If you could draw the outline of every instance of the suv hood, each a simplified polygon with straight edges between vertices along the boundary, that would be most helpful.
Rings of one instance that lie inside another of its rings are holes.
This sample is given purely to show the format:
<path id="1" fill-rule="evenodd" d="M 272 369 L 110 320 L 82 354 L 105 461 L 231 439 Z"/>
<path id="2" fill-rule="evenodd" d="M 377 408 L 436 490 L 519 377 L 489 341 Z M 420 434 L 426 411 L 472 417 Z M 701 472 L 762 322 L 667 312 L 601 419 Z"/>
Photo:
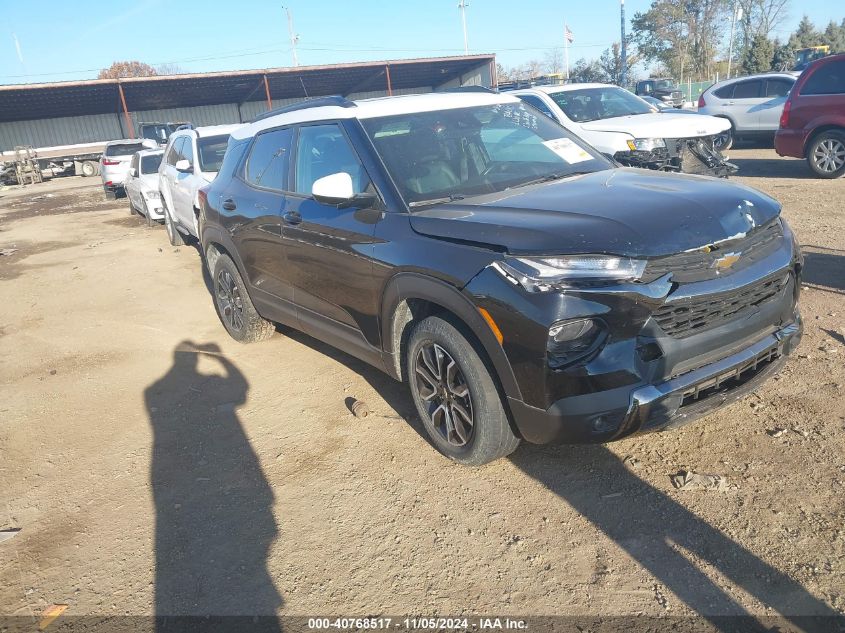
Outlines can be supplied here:
<path id="1" fill-rule="evenodd" d="M 628 134 L 635 138 L 689 138 L 714 135 L 722 132 L 730 128 L 730 122 L 725 119 L 704 115 L 693 117 L 685 114 L 655 113 L 643 114 L 609 118 L 580 124 L 583 129 L 598 132 L 614 132 Z"/>
<path id="2" fill-rule="evenodd" d="M 779 214 L 780 206 L 775 200 L 753 189 L 719 179 L 628 168 L 616 168 L 545 184 L 526 187 L 436 206 L 411 214 L 410 222 L 415 232 L 435 238 L 471 243 L 515 254 L 569 254 L 604 253 L 637 257 L 652 257 L 678 253 L 742 235 L 756 226 L 763 225 Z"/>

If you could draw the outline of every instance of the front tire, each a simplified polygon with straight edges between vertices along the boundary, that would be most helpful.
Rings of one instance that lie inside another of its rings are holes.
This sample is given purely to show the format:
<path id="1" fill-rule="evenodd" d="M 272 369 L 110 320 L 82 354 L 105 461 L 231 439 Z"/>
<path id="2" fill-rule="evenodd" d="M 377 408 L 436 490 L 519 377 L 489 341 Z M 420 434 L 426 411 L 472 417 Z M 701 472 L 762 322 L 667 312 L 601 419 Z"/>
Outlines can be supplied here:
<path id="1" fill-rule="evenodd" d="M 176 227 L 172 219 L 167 205 L 163 203 L 163 208 L 166 232 L 170 243 L 173 246 L 181 246 L 185 244 L 184 239 Z"/>
<path id="2" fill-rule="evenodd" d="M 714 148 L 720 152 L 724 152 L 730 149 L 734 142 L 734 134 L 733 125 L 729 129 L 715 136 L 714 141 Z"/>
<path id="3" fill-rule="evenodd" d="M 234 262 L 226 255 L 221 254 L 217 258 L 212 272 L 213 280 L 215 306 L 220 320 L 231 337 L 242 343 L 250 343 L 268 339 L 276 332 L 273 323 L 261 317 L 255 308 L 248 294 L 243 280 Z"/>
<path id="4" fill-rule="evenodd" d="M 815 137 L 808 146 L 807 153 L 808 164 L 817 177 L 828 179 L 838 178 L 845 173 L 845 133 L 837 130 L 831 130 L 822 133 Z"/>
<path id="5" fill-rule="evenodd" d="M 408 341 L 405 360 L 406 373 L 414 403 L 434 446 L 448 458 L 465 465 L 480 466 L 512 453 L 520 443 L 511 429 L 501 396 L 488 367 L 475 347 L 460 329 L 447 320 L 433 315 L 421 321 L 413 328 Z"/>
<path id="6" fill-rule="evenodd" d="M 131 199 L 131 197 L 127 196 L 129 208 L 129 214 L 132 215 L 137 215 L 138 211 L 134 205 Z"/>

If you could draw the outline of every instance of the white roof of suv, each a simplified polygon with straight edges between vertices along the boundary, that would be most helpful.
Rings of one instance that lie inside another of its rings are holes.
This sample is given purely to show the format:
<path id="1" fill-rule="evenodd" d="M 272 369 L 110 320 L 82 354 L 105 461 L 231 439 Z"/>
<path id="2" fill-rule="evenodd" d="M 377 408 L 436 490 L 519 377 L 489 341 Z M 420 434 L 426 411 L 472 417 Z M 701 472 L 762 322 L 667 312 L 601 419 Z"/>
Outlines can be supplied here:
<path id="1" fill-rule="evenodd" d="M 232 137 L 236 139 L 248 138 L 263 130 L 287 124 L 330 119 L 363 119 L 401 114 L 500 104 L 517 104 L 522 102 L 515 97 L 502 94 L 482 92 L 468 92 L 464 93 L 433 93 L 376 98 L 353 101 L 355 107 L 345 107 L 341 105 L 324 105 L 300 109 L 268 116 L 231 132 Z"/>
<path id="2" fill-rule="evenodd" d="M 183 135 L 194 132 L 198 138 L 228 134 L 230 134 L 237 129 L 244 126 L 244 124 L 228 124 L 224 125 L 220 125 L 204 126 L 180 129 L 174 132 L 172 136 Z"/>

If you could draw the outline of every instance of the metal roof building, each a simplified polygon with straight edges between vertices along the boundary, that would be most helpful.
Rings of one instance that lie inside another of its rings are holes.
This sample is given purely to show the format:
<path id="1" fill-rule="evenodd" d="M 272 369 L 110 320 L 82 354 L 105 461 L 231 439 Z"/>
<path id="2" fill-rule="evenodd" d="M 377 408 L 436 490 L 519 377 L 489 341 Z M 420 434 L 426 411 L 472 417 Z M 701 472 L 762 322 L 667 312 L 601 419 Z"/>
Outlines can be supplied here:
<path id="1" fill-rule="evenodd" d="M 189 121 L 197 125 L 208 125 L 247 122 L 264 111 L 313 97 L 336 94 L 353 99 L 387 95 L 427 92 L 468 85 L 492 86 L 495 81 L 495 55 L 463 56 L 414 59 L 227 72 L 0 86 L 0 152 L 18 145 L 45 147 L 95 142 L 134 137 L 141 122 Z"/>

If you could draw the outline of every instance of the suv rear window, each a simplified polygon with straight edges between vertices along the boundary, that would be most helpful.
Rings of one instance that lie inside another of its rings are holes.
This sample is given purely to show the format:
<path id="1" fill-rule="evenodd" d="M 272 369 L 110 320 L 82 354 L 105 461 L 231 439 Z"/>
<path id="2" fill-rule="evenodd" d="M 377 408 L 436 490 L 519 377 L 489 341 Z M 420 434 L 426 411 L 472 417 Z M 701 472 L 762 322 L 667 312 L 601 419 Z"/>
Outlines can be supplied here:
<path id="1" fill-rule="evenodd" d="M 108 145 L 105 149 L 105 155 L 110 157 L 117 156 L 130 156 L 135 153 L 149 148 L 140 143 L 131 143 L 125 144 L 121 143 L 121 144 Z"/>
<path id="2" fill-rule="evenodd" d="M 800 94 L 809 95 L 836 94 L 845 94 L 845 61 L 838 61 L 825 64 L 816 69 L 803 86 Z"/>

